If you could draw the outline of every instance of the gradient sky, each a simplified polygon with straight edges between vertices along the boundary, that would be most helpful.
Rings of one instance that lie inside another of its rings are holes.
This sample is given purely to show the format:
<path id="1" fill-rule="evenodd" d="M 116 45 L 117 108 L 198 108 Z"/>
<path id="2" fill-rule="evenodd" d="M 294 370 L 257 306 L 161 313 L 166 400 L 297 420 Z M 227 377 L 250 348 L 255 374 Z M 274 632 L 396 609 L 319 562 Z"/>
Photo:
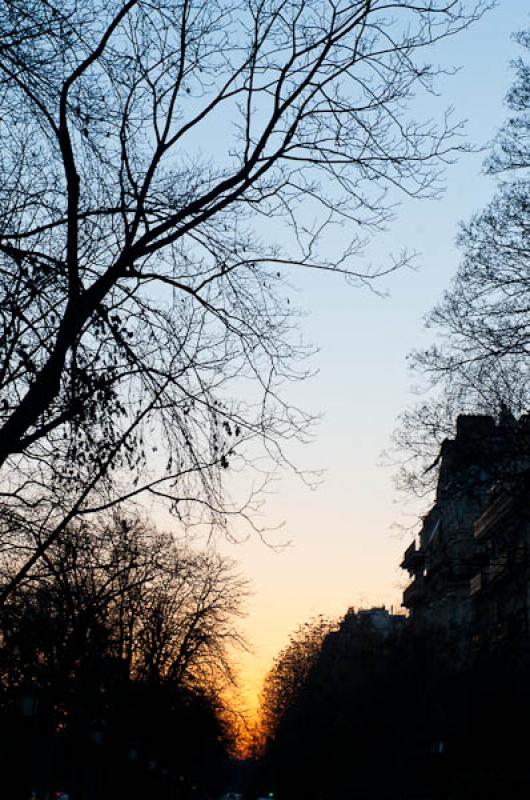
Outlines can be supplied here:
<path id="1" fill-rule="evenodd" d="M 398 273 L 384 283 L 389 295 L 383 299 L 367 291 L 347 287 L 340 277 L 310 273 L 297 278 L 297 300 L 308 315 L 301 323 L 305 338 L 320 348 L 312 363 L 319 371 L 318 376 L 294 390 L 294 400 L 305 408 L 325 414 L 313 444 L 295 449 L 290 455 L 304 468 L 325 468 L 324 482 L 313 492 L 292 476 L 286 476 L 267 503 L 266 512 L 271 524 L 286 521 L 278 540 L 292 540 L 289 548 L 276 552 L 256 539 L 233 546 L 226 543 L 221 548 L 238 561 L 242 571 L 251 581 L 254 591 L 244 629 L 254 652 L 239 657 L 243 699 L 253 709 L 264 674 L 277 653 L 287 642 L 291 631 L 315 614 L 342 616 L 350 606 L 388 605 L 398 609 L 405 580 L 398 567 L 402 553 L 410 538 L 391 529 L 394 522 L 414 521 L 414 508 L 404 508 L 393 485 L 391 471 L 381 466 L 381 453 L 387 446 L 398 415 L 412 398 L 405 357 L 412 348 L 425 340 L 422 318 L 448 284 L 460 257 L 454 243 L 459 220 L 467 218 L 491 198 L 495 182 L 480 174 L 484 154 L 463 155 L 447 172 L 445 197 L 437 201 L 405 202 L 388 232 L 378 237 L 366 255 L 372 262 L 404 246 L 420 251 L 417 270 Z M 458 75 L 439 81 L 440 97 L 418 109 L 425 116 L 452 104 L 458 118 L 467 119 L 467 140 L 476 145 L 487 145 L 508 113 L 503 103 L 512 75 L 509 65 L 520 49 L 509 36 L 529 23 L 527 0 L 500 0 L 497 6 L 470 30 L 441 45 L 432 54 L 432 61 L 462 67 Z"/>

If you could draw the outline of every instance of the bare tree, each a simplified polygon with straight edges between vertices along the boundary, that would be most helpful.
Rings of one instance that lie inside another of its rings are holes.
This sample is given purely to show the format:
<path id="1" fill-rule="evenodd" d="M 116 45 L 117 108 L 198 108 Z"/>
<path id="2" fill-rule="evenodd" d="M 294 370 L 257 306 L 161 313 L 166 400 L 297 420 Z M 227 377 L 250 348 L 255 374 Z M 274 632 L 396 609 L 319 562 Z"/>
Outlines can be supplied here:
<path id="1" fill-rule="evenodd" d="M 228 653 L 243 643 L 237 629 L 247 589 L 230 562 L 213 553 L 183 547 L 142 521 L 108 516 L 72 525 L 48 550 L 31 576 L 7 597 L 0 616 L 0 723 L 3 745 L 4 784 L 10 797 L 38 786 L 49 789 L 59 779 L 109 797 L 125 791 L 131 796 L 152 794 L 177 782 L 209 784 L 225 762 L 227 733 L 225 687 L 232 678 Z M 16 711 L 29 691 L 34 707 L 30 724 Z M 164 763 L 164 773 L 155 775 L 149 764 L 153 760 Z M 2 579 L 18 565 L 4 562 Z M 123 755 L 133 749 L 134 769 Z M 99 758 L 94 760 L 93 745 L 97 738 Z M 41 763 L 41 754 L 46 753 L 46 766 Z"/>
<path id="2" fill-rule="evenodd" d="M 515 415 L 529 411 L 530 397 L 530 184 L 527 173 L 530 166 L 530 65 L 521 58 L 514 61 L 516 79 L 507 96 L 507 102 L 512 114 L 497 136 L 493 150 L 485 165 L 486 171 L 502 179 L 493 200 L 460 229 L 458 241 L 463 257 L 451 286 L 427 318 L 427 324 L 437 332 L 437 342 L 427 350 L 411 353 L 412 366 L 427 382 L 428 398 L 403 414 L 396 442 L 409 459 L 401 475 L 403 485 L 418 491 L 430 490 L 436 478 L 436 470 L 425 470 L 434 460 L 443 439 L 453 435 L 458 413 L 498 413 L 507 405 Z M 530 33 L 526 30 L 515 37 L 517 42 L 528 50 L 530 46 Z"/>
<path id="3" fill-rule="evenodd" d="M 180 563 L 147 588 L 143 595 L 133 642 L 135 674 L 155 683 L 195 683 L 199 686 L 215 686 L 221 678 L 225 684 L 234 680 L 230 659 L 236 647 L 246 646 L 234 623 L 243 615 L 242 604 L 248 593 L 247 584 L 234 573 L 234 565 L 214 552 L 205 551 L 186 558 L 186 553 Z"/>
<path id="4" fill-rule="evenodd" d="M 97 681 L 103 670 L 113 679 L 176 687 L 191 686 L 204 690 L 216 689 L 220 681 L 232 680 L 230 661 L 234 648 L 246 646 L 236 626 L 248 593 L 248 584 L 236 574 L 233 563 L 210 550 L 198 551 L 175 545 L 171 536 L 162 534 L 140 520 L 111 517 L 71 528 L 50 547 L 30 581 L 21 584 L 5 604 L 1 618 L 0 668 L 4 689 L 32 680 L 61 693 L 65 686 L 75 687 L 89 680 Z M 3 582 L 19 567 L 9 559 L 3 566 Z"/>
<path id="5" fill-rule="evenodd" d="M 180 520 L 228 527 L 233 513 L 253 506 L 228 502 L 224 478 L 228 466 L 247 468 L 250 440 L 259 441 L 268 459 L 284 461 L 283 442 L 303 435 L 311 418 L 282 399 L 281 384 L 306 374 L 300 359 L 308 353 L 295 336 L 293 311 L 281 291 L 287 266 L 341 272 L 359 283 L 373 280 L 377 273 L 364 273 L 355 260 L 365 236 L 389 220 L 388 190 L 396 188 L 419 198 L 437 193 L 440 169 L 458 144 L 456 125 L 413 121 L 406 115 L 406 102 L 418 88 L 430 91 L 438 69 L 418 61 L 424 48 L 466 27 L 490 5 L 486 0 L 354 1 L 308 0 L 208 0 L 67 0 L 63 3 L 10 0 L 0 9 L 0 387 L 0 467 L 2 471 L 2 542 L 21 529 L 34 536 L 34 550 L 7 593 L 24 577 L 76 515 L 92 513 L 146 494 L 166 500 Z M 343 225 L 347 240 L 341 252 L 329 245 L 326 235 Z"/>

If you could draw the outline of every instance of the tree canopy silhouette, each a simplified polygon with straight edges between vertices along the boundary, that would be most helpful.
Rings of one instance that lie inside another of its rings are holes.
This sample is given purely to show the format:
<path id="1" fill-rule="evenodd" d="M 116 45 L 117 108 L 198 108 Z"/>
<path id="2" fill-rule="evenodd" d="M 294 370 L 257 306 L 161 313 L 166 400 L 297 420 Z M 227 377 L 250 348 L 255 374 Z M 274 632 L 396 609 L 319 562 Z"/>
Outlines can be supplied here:
<path id="1" fill-rule="evenodd" d="M 341 272 L 356 281 L 371 281 L 378 273 L 364 272 L 355 259 L 365 234 L 389 219 L 388 190 L 394 188 L 422 198 L 437 191 L 439 171 L 457 145 L 457 127 L 446 116 L 440 125 L 409 119 L 405 103 L 419 89 L 430 91 L 438 69 L 420 61 L 423 49 L 471 24 L 488 2 L 356 0 L 336 3 L 329 0 L 208 0 L 64 0 L 11 0 L 0 9 L 0 387 L 0 468 L 2 472 L 2 538 L 20 527 L 35 536 L 35 549 L 15 583 L 25 575 L 76 515 L 92 513 L 146 494 L 165 501 L 182 522 L 228 527 L 234 514 L 252 510 L 253 501 L 230 503 L 224 479 L 229 466 L 246 468 L 258 441 L 269 460 L 284 462 L 284 441 L 304 435 L 310 417 L 289 404 L 280 391 L 283 382 L 305 375 L 300 359 L 308 352 L 293 334 L 293 312 L 282 290 L 285 266 Z M 343 251 L 323 247 L 331 225 L 349 228 Z"/>
<path id="2" fill-rule="evenodd" d="M 453 435 L 455 422 L 459 413 L 500 411 L 506 405 L 515 413 L 527 411 L 530 401 L 530 183 L 527 175 L 530 164 L 530 64 L 521 57 L 514 61 L 515 80 L 505 99 L 512 114 L 497 135 L 491 154 L 485 163 L 486 173 L 501 177 L 499 187 L 491 202 L 460 228 L 458 243 L 463 256 L 453 281 L 440 302 L 427 316 L 427 325 L 437 332 L 437 342 L 427 350 L 412 352 L 411 364 L 433 392 L 427 399 L 405 413 L 397 433 L 397 444 L 411 458 L 402 472 L 403 483 L 421 492 L 432 485 L 436 472 L 425 472 L 425 467 L 434 461 L 442 439 Z M 523 31 L 515 36 L 516 42 L 528 51 L 530 47 L 530 31 Z"/>
<path id="3" fill-rule="evenodd" d="M 230 562 L 212 551 L 199 551 L 180 545 L 141 520 L 105 516 L 90 523 L 76 523 L 52 544 L 33 575 L 9 595 L 0 614 L 0 723 L 2 745 L 0 749 L 5 786 L 10 797 L 25 797 L 37 786 L 44 797 L 54 783 L 107 798 L 125 793 L 132 798 L 174 793 L 177 783 L 186 795 L 194 784 L 210 794 L 223 777 L 230 737 L 225 687 L 234 679 L 230 661 L 235 648 L 245 646 L 237 626 L 248 588 Z M 19 567 L 10 558 L 2 563 L 3 580 Z M 30 703 L 31 715 L 19 712 L 22 703 Z M 100 745 L 97 760 L 93 743 Z"/>

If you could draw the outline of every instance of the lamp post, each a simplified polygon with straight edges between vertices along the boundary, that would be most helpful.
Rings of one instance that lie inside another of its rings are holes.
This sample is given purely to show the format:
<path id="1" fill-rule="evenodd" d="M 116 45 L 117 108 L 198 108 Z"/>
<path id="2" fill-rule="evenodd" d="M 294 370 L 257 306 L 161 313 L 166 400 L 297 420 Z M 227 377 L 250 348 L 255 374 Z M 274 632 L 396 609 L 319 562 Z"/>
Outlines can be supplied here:
<path id="1" fill-rule="evenodd" d="M 29 682 L 21 687 L 21 691 L 16 700 L 16 707 L 19 715 L 26 720 L 29 726 L 29 775 L 31 798 L 36 798 L 37 794 L 33 786 L 34 776 L 35 744 L 35 729 L 39 708 L 39 684 L 36 682 Z"/>
<path id="2" fill-rule="evenodd" d="M 101 750 L 105 740 L 105 722 L 102 720 L 96 720 L 92 722 L 89 736 L 90 740 L 94 746 L 95 757 L 95 761 L 93 790 L 93 796 L 94 800 L 99 800 L 101 793 L 101 754 Z"/>
<path id="3" fill-rule="evenodd" d="M 127 755 L 127 759 L 130 764 L 134 764 L 138 762 L 139 756 L 139 745 L 135 742 L 130 742 L 128 748 Z"/>
<path id="4" fill-rule="evenodd" d="M 24 688 L 23 692 L 19 696 L 17 700 L 17 707 L 20 714 L 23 718 L 35 719 L 37 715 L 39 702 L 37 693 L 34 685 L 30 685 L 29 687 Z"/>

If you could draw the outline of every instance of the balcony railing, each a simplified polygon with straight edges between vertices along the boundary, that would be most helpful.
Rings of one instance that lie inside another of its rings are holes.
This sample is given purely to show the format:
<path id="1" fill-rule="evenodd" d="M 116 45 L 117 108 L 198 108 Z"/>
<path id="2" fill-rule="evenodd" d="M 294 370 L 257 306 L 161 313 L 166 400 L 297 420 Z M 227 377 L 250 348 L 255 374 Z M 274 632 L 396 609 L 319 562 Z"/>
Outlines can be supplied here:
<path id="1" fill-rule="evenodd" d="M 426 592 L 425 578 L 422 576 L 417 576 L 408 587 L 404 590 L 403 597 L 403 601 L 402 605 L 408 608 L 412 608 L 420 604 L 424 597 Z"/>
<path id="2" fill-rule="evenodd" d="M 499 580 L 507 575 L 509 566 L 508 557 L 509 556 L 505 553 L 500 554 L 491 561 L 488 568 L 488 578 L 490 583 Z"/>
<path id="3" fill-rule="evenodd" d="M 481 572 L 473 576 L 470 580 L 470 595 L 472 596 L 476 594 L 482 590 L 484 586 L 485 582 L 485 576 Z"/>
<path id="4" fill-rule="evenodd" d="M 424 554 L 421 548 L 416 550 L 416 543 L 412 542 L 410 546 L 405 551 L 401 567 L 413 573 L 419 570 L 423 567 L 424 559 Z"/>
<path id="5" fill-rule="evenodd" d="M 478 540 L 492 534 L 498 526 L 505 522 L 512 512 L 514 507 L 513 497 L 507 495 L 503 495 L 489 505 L 475 523 L 474 528 L 474 535 Z"/>

